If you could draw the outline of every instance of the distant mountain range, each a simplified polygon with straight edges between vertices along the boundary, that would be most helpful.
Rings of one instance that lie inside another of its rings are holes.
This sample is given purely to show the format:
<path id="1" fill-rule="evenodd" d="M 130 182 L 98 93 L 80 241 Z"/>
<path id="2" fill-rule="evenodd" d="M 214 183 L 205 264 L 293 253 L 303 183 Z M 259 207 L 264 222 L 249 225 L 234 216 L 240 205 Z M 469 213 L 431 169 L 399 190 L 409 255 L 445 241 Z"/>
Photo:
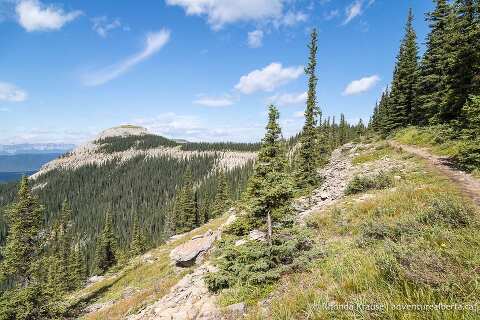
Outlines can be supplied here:
<path id="1" fill-rule="evenodd" d="M 73 149 L 76 146 L 72 144 L 64 144 L 48 143 L 43 144 L 12 144 L 0 145 L 0 155 L 7 155 L 30 154 L 51 154 L 53 153 L 62 154 Z"/>

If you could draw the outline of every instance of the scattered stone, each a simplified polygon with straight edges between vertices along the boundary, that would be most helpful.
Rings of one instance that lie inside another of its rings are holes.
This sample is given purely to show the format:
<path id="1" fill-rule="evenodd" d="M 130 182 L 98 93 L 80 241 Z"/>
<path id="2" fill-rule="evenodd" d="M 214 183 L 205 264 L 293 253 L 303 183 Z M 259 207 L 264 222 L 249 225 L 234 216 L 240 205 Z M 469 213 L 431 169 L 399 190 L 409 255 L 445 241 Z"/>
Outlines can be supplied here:
<path id="1" fill-rule="evenodd" d="M 174 286 L 168 294 L 152 305 L 147 307 L 138 314 L 126 318 L 129 320 L 149 320 L 153 319 L 164 320 L 183 320 L 187 319 L 206 320 L 218 320 L 222 319 L 221 313 L 216 304 L 216 296 L 209 292 L 203 279 L 208 272 L 214 272 L 219 271 L 213 266 L 207 263 L 197 268 L 193 273 L 187 275 Z"/>
<path id="2" fill-rule="evenodd" d="M 255 229 L 251 231 L 250 232 L 248 236 L 250 240 L 257 241 L 266 241 L 266 233 L 256 229 Z"/>
<path id="3" fill-rule="evenodd" d="M 236 246 L 240 246 L 245 244 L 246 243 L 248 242 L 244 239 L 238 239 L 240 240 L 236 240 L 234 245 Z"/>
<path id="4" fill-rule="evenodd" d="M 213 243 L 217 238 L 219 234 L 218 232 L 213 232 L 210 230 L 200 237 L 196 237 L 179 246 L 172 250 L 170 254 L 170 258 L 174 261 L 177 266 L 182 267 L 187 267 L 191 266 L 196 263 L 196 259 L 202 257 L 202 255 L 212 247 Z"/>
<path id="5" fill-rule="evenodd" d="M 321 192 L 320 194 L 320 198 L 321 200 L 325 200 L 329 198 L 329 194 L 326 192 Z"/>
<path id="6" fill-rule="evenodd" d="M 230 317 L 231 316 L 235 318 L 235 319 L 243 317 L 246 313 L 246 305 L 242 302 L 240 303 L 238 303 L 230 305 L 226 307 L 226 310 Z"/>
<path id="7" fill-rule="evenodd" d="M 87 283 L 88 285 L 96 283 L 101 281 L 105 279 L 105 276 L 101 276 L 95 275 L 91 277 L 87 280 Z"/>
<path id="8" fill-rule="evenodd" d="M 96 312 L 103 309 L 113 305 L 114 301 L 110 300 L 102 303 L 96 303 L 88 306 L 83 309 L 83 312 L 88 313 Z"/>

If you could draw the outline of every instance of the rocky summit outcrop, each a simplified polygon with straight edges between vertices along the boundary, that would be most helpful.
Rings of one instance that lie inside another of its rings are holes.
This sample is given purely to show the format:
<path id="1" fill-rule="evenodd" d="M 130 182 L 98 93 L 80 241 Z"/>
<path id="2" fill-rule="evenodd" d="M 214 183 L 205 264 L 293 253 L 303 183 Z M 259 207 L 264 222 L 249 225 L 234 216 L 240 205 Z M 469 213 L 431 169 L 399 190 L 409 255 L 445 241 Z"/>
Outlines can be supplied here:
<path id="1" fill-rule="evenodd" d="M 294 208 L 297 212 L 298 216 L 300 222 L 304 222 L 305 218 L 309 216 L 312 212 L 318 211 L 332 204 L 345 195 L 345 191 L 348 184 L 356 175 L 363 175 L 368 176 L 375 175 L 381 172 L 388 172 L 393 170 L 400 171 L 405 171 L 407 166 L 407 162 L 390 158 L 388 156 L 378 160 L 358 165 L 353 165 L 352 160 L 362 152 L 360 151 L 371 150 L 376 147 L 371 144 L 360 144 L 348 143 L 337 149 L 332 152 L 329 164 L 324 168 L 319 171 L 319 173 L 323 179 L 322 186 L 314 190 L 310 196 L 299 198 L 294 203 Z"/>
<path id="2" fill-rule="evenodd" d="M 171 289 L 170 293 L 152 305 L 148 307 L 136 315 L 128 317 L 128 320 L 184 320 L 188 319 L 205 320 L 216 320 L 222 319 L 222 315 L 216 304 L 216 296 L 209 293 L 208 289 L 203 279 L 205 274 L 217 271 L 215 267 L 206 263 L 195 269 L 193 273 L 189 274 L 183 278 Z"/>
<path id="3" fill-rule="evenodd" d="M 199 236 L 194 237 L 190 240 L 171 251 L 170 257 L 177 266 L 182 267 L 189 267 L 202 260 L 203 256 L 212 246 L 214 242 L 219 236 L 219 231 L 213 232 L 210 230 L 204 234 Z"/>

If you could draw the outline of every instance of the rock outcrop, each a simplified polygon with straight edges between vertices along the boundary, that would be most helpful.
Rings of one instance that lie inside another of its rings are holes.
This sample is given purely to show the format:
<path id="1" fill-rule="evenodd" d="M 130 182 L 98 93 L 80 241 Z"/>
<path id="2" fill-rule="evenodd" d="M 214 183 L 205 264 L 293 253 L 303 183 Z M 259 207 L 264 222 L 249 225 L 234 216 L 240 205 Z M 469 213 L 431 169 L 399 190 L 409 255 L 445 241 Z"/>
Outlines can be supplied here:
<path id="1" fill-rule="evenodd" d="M 202 235 L 195 237 L 171 251 L 170 257 L 177 266 L 182 267 L 189 267 L 193 265 L 199 261 L 203 256 L 212 246 L 214 242 L 219 236 L 219 232 L 213 232 L 210 230 Z"/>
<path id="2" fill-rule="evenodd" d="M 136 315 L 128 317 L 128 320 L 184 320 L 188 319 L 205 320 L 218 320 L 222 319 L 222 315 L 216 304 L 216 297 L 209 292 L 204 280 L 204 275 L 208 273 L 218 271 L 215 267 L 207 263 L 199 267 L 192 273 L 183 278 L 171 289 L 170 293 L 152 305 L 151 305 Z"/>

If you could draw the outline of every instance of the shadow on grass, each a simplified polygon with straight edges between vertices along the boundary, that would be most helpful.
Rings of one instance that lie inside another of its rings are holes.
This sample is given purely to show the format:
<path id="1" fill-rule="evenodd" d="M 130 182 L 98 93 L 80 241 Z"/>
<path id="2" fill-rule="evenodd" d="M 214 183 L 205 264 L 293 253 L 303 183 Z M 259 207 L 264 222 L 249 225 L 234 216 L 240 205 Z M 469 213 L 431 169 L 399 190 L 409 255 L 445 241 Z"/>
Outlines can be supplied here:
<path id="1" fill-rule="evenodd" d="M 81 311 L 87 306 L 91 304 L 98 299 L 114 285 L 118 282 L 125 277 L 125 273 L 123 273 L 112 281 L 105 285 L 100 287 L 97 289 L 81 297 L 77 300 L 72 303 L 69 307 L 69 311 L 67 316 L 76 318 L 80 316 L 85 312 Z"/>

